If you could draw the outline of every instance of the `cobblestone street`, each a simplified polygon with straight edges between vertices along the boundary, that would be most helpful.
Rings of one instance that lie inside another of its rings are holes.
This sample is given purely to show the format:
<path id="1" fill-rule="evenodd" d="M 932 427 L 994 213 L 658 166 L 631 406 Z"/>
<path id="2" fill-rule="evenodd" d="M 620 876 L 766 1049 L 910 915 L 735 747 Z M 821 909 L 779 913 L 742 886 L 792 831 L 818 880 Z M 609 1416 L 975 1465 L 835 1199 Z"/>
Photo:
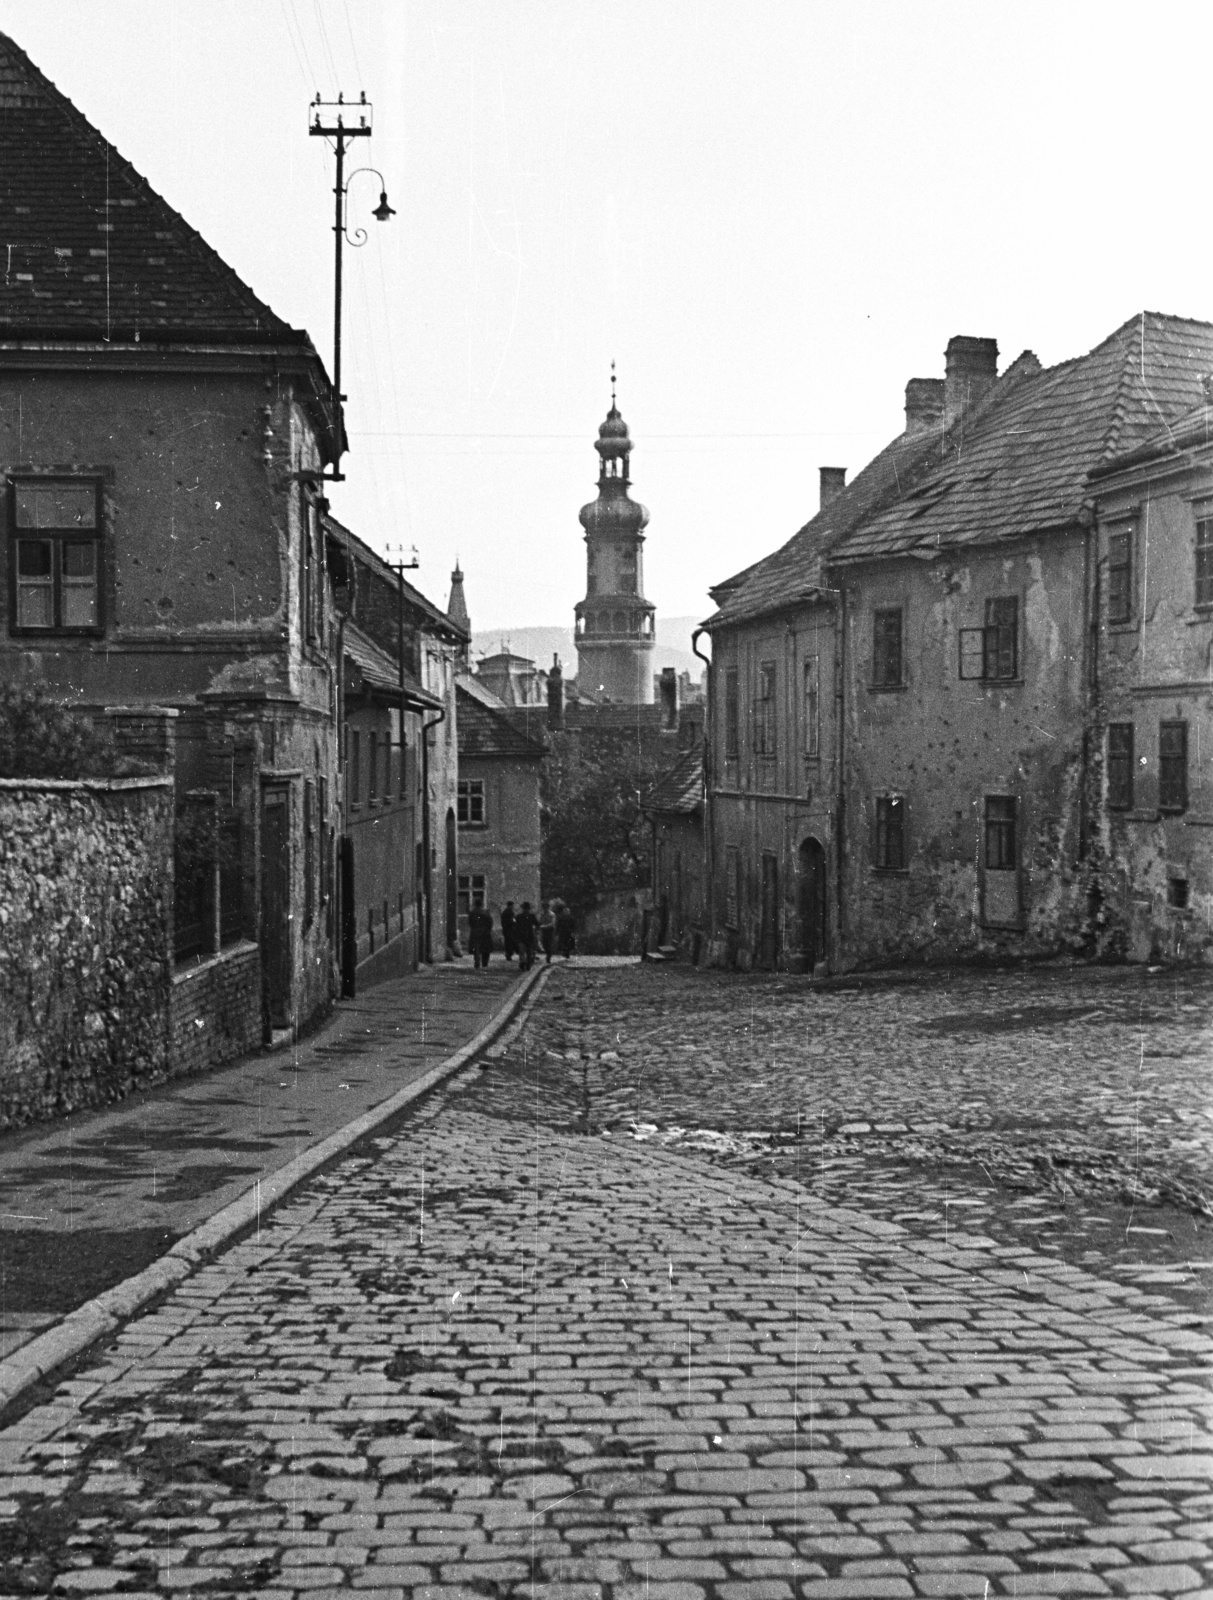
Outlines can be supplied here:
<path id="1" fill-rule="evenodd" d="M 1205 978 L 1110 971 L 927 975 L 915 983 L 813 989 L 798 980 L 585 965 L 555 972 L 523 1031 L 324 1172 L 46 1393 L 0 1432 L 0 1594 L 530 1595 L 609 1600 L 791 1600 L 795 1597 L 1213 1594 L 1208 1309 L 1212 1122 L 1208 1090 L 1213 992 Z"/>

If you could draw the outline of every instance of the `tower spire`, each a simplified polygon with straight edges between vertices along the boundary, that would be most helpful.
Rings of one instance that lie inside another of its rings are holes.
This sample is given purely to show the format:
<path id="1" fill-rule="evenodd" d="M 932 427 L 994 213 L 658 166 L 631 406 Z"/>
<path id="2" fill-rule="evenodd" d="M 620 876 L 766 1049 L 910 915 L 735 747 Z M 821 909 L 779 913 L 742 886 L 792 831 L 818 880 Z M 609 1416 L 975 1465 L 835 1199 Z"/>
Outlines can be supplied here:
<path id="1" fill-rule="evenodd" d="M 617 410 L 616 397 L 616 364 L 614 359 L 611 360 L 611 409 L 613 413 Z"/>

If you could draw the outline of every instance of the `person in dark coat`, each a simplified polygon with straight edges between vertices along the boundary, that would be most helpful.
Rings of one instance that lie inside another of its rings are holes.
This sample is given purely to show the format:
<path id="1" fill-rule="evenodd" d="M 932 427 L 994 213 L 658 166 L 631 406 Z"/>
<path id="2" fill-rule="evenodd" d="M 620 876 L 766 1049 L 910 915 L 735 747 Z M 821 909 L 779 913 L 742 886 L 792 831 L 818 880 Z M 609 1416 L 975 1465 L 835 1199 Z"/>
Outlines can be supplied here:
<path id="1" fill-rule="evenodd" d="M 507 963 L 512 959 L 517 950 L 516 927 L 517 918 L 514 908 L 514 901 L 508 900 L 502 910 L 500 918 L 505 957 Z"/>
<path id="2" fill-rule="evenodd" d="M 471 910 L 469 914 L 469 939 L 476 968 L 488 967 L 492 949 L 492 937 L 493 919 L 491 913 L 486 907 Z"/>
<path id="3" fill-rule="evenodd" d="M 520 960 L 520 970 L 530 970 L 534 963 L 538 922 L 529 901 L 523 901 L 521 910 L 515 920 L 514 934 Z"/>
<path id="4" fill-rule="evenodd" d="M 554 905 L 557 948 L 561 956 L 567 960 L 575 953 L 575 929 L 572 911 L 563 900 L 557 900 Z"/>

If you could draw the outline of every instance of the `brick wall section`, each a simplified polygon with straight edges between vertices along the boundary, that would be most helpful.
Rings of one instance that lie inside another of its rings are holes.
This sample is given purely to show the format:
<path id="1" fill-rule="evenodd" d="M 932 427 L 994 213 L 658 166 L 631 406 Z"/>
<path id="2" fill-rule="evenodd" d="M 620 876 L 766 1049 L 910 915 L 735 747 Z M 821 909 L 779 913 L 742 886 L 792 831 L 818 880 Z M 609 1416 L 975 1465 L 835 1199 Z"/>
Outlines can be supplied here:
<path id="1" fill-rule="evenodd" d="M 172 789 L 168 780 L 153 778 L 104 782 L 0 781 L 0 1129 L 112 1101 L 168 1071 L 168 1017 L 171 973 Z"/>
<path id="2" fill-rule="evenodd" d="M 202 1071 L 258 1049 L 262 1041 L 261 985 L 259 951 L 255 944 L 246 942 L 233 946 L 192 969 L 179 970 L 173 977 L 169 1021 L 171 1069 L 174 1075 Z"/>

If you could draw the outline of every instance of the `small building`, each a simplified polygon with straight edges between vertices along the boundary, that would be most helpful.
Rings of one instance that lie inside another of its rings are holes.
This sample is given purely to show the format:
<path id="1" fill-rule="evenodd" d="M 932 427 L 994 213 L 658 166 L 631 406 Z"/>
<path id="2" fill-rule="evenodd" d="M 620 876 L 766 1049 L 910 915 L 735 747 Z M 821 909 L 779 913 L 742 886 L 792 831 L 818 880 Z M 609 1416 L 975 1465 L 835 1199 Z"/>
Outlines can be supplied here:
<path id="1" fill-rule="evenodd" d="M 1205 392 L 1192 410 L 1139 445 L 1123 450 L 1096 468 L 1090 481 L 1098 497 L 1098 650 L 1093 757 L 1098 767 L 1099 850 L 1105 865 L 1100 913 L 1108 950 L 1138 961 L 1213 961 L 1213 641 L 1213 379 L 1205 378 Z"/>
<path id="2" fill-rule="evenodd" d="M 681 749 L 676 761 L 646 797 L 645 807 L 652 824 L 652 913 L 649 942 L 659 948 L 671 947 L 697 963 L 701 957 L 705 926 L 706 890 L 705 787 L 703 721 L 685 714 L 679 733 Z"/>
<path id="3" fill-rule="evenodd" d="M 459 763 L 458 796 L 459 865 L 458 900 L 460 937 L 466 948 L 468 911 L 487 906 L 499 928 L 501 909 L 511 899 L 518 907 L 525 899 L 537 908 L 540 900 L 541 819 L 540 798 L 541 771 L 547 750 L 538 729 L 525 733 L 476 677 L 464 674 L 457 679 Z"/>
<path id="4" fill-rule="evenodd" d="M 546 675 L 532 659 L 516 654 L 503 646 L 498 652 L 481 658 L 475 665 L 475 676 L 498 702 L 508 707 L 546 707 Z"/>

